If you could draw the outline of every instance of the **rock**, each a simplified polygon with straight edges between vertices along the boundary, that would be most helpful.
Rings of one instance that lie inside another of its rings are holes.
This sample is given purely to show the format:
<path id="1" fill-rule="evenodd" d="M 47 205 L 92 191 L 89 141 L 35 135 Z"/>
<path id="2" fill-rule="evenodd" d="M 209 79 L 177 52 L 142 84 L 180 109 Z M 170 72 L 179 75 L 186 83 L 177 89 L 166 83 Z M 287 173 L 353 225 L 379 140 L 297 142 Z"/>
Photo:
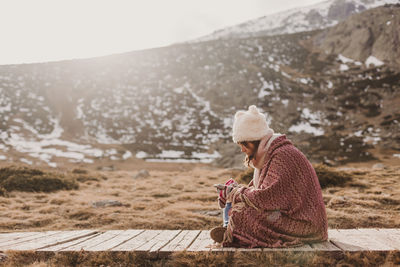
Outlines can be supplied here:
<path id="1" fill-rule="evenodd" d="M 194 212 L 205 215 L 212 216 L 222 216 L 222 210 L 205 210 L 207 211 L 201 210 L 196 210 L 198 211 L 194 211 Z"/>
<path id="2" fill-rule="evenodd" d="M 122 203 L 118 201 L 114 200 L 100 200 L 102 201 L 98 201 L 92 202 L 92 205 L 94 208 L 105 207 L 122 206 Z"/>
<path id="3" fill-rule="evenodd" d="M 222 214 L 221 210 L 210 210 L 212 211 L 208 211 L 204 212 L 205 215 L 214 216 L 221 216 Z"/>
<path id="4" fill-rule="evenodd" d="M 327 207 L 331 208 L 334 207 L 343 207 L 351 205 L 351 199 L 350 197 L 342 196 L 335 196 L 328 202 Z"/>
<path id="5" fill-rule="evenodd" d="M 328 18 L 333 20 L 339 20 L 339 21 L 343 20 L 351 15 L 355 13 L 356 8 L 354 3 L 343 1 L 334 1 L 329 8 L 328 13 Z M 361 7 L 365 9 L 364 5 Z"/>
<path id="6" fill-rule="evenodd" d="M 372 168 L 375 169 L 382 169 L 386 166 L 385 165 L 381 163 L 377 163 L 373 165 Z"/>
<path id="7" fill-rule="evenodd" d="M 144 169 L 141 170 L 132 177 L 135 179 L 142 178 L 146 178 L 150 176 L 150 175 L 149 171 L 148 171 Z"/>
<path id="8" fill-rule="evenodd" d="M 98 167 L 98 170 L 105 171 L 115 171 L 115 169 L 114 165 L 109 165 L 111 166 L 102 166 Z"/>

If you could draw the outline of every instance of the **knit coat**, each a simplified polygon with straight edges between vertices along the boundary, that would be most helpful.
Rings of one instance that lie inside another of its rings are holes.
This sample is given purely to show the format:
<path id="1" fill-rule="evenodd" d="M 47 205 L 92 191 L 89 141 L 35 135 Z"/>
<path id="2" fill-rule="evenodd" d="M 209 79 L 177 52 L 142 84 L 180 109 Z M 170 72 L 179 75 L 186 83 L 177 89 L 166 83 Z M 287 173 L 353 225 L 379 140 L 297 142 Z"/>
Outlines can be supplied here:
<path id="1" fill-rule="evenodd" d="M 259 147 L 259 150 L 266 149 L 259 173 L 258 187 L 253 186 L 253 181 L 247 186 L 239 186 L 232 190 L 227 197 L 228 202 L 232 202 L 232 208 L 230 212 L 229 222 L 222 246 L 227 247 L 244 247 L 248 248 L 261 247 L 284 247 L 299 246 L 303 244 L 327 240 L 327 218 L 320 185 L 314 169 L 308 159 L 283 135 L 273 140 L 269 146 Z M 260 146 L 266 144 L 261 141 Z"/>

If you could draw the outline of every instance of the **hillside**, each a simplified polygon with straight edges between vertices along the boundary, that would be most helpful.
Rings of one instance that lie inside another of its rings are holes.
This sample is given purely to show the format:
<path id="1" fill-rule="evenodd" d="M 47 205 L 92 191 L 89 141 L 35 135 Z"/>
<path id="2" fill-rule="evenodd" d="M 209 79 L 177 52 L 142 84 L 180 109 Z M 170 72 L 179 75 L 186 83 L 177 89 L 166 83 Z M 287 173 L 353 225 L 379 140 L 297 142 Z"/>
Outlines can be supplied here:
<path id="1" fill-rule="evenodd" d="M 254 103 L 270 116 L 271 126 L 277 132 L 284 133 L 314 161 L 334 165 L 377 158 L 395 159 L 400 157 L 400 121 L 399 69 L 393 64 L 367 64 L 342 51 L 346 56 L 333 51 L 327 54 L 323 46 L 341 24 L 331 29 L 272 36 L 190 43 L 90 59 L 31 64 L 9 65 L 0 66 L 0 160 L 30 163 L 43 162 L 55 168 L 60 157 L 71 162 L 92 163 L 96 160 L 125 161 L 135 157 L 151 160 L 180 160 L 210 162 L 223 155 L 217 163 L 224 166 L 241 165 L 232 156 L 235 151 L 230 137 L 233 114 L 239 109 L 244 109 Z M 379 16 L 399 15 L 400 6 L 378 7 Z M 394 41 L 400 28 L 392 27 L 393 35 L 387 35 L 386 41 Z M 363 13 L 357 18 L 365 20 L 370 13 Z M 364 55 L 375 57 L 378 61 L 380 54 Z M 352 16 L 348 24 L 356 25 Z M 368 27 L 360 22 L 359 27 Z"/>
<path id="2" fill-rule="evenodd" d="M 268 36 L 282 34 L 288 34 L 327 28 L 335 25 L 342 21 L 346 20 L 351 15 L 360 13 L 366 10 L 387 4 L 397 4 L 398 0 L 328 0 L 313 5 L 296 8 L 265 16 L 247 21 L 240 24 L 218 30 L 209 35 L 204 36 L 194 40 L 194 42 L 221 39 L 242 38 L 260 36 Z"/>

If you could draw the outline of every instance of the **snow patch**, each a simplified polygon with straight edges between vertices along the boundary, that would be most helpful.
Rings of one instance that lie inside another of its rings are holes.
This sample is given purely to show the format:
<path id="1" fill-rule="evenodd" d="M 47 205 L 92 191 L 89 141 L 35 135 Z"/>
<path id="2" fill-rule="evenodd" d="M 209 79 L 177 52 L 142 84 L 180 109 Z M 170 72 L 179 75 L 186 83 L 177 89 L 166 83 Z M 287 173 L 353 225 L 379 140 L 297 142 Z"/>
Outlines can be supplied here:
<path id="1" fill-rule="evenodd" d="M 375 57 L 371 55 L 371 56 L 368 57 L 365 62 L 365 65 L 368 67 L 372 64 L 377 67 L 378 66 L 384 65 L 384 62 Z"/>
<path id="2" fill-rule="evenodd" d="M 376 145 L 380 140 L 381 142 L 381 137 L 377 136 L 365 136 L 363 140 L 364 143 L 373 143 L 371 144 Z"/>
<path id="3" fill-rule="evenodd" d="M 183 157 L 181 156 L 185 153 L 182 151 L 167 150 L 163 150 L 165 151 L 162 151 L 162 153 L 158 154 L 157 157 L 162 158 L 178 158 Z"/>
<path id="4" fill-rule="evenodd" d="M 135 157 L 138 158 L 142 159 L 149 156 L 148 155 L 146 152 L 140 151 L 136 153 Z"/>
<path id="5" fill-rule="evenodd" d="M 302 111 L 301 118 L 304 120 L 295 125 L 292 125 L 288 130 L 292 132 L 298 132 L 296 133 L 304 132 L 312 134 L 316 136 L 324 135 L 324 130 L 321 128 L 310 125 L 312 124 L 316 124 L 320 125 L 323 121 L 326 122 L 326 120 L 323 120 L 323 114 L 320 112 L 311 112 L 309 108 L 304 108 Z"/>
<path id="6" fill-rule="evenodd" d="M 322 129 L 311 126 L 309 122 L 302 122 L 296 125 L 292 125 L 288 130 L 292 132 L 296 132 L 299 133 L 304 132 L 312 134 L 316 136 L 319 136 L 324 135 L 324 131 Z"/>
<path id="7" fill-rule="evenodd" d="M 354 136 L 359 137 L 363 136 L 362 135 L 362 130 L 360 130 L 356 132 L 355 131 Z"/>
<path id="8" fill-rule="evenodd" d="M 22 127 L 17 126 L 10 129 L 9 133 L 0 131 L 0 140 L 2 140 L 4 144 L 0 144 L 0 150 L 5 151 L 9 150 L 10 147 L 19 152 L 28 154 L 30 157 L 38 159 L 45 162 L 50 166 L 54 167 L 58 165 L 50 160 L 54 157 L 60 157 L 67 158 L 75 162 L 93 163 L 95 161 L 89 157 L 96 157 L 109 156 L 118 152 L 114 149 L 103 152 L 103 150 L 95 148 L 89 145 L 83 145 L 61 139 L 61 135 L 64 130 L 60 127 L 58 119 L 52 118 L 48 119 L 53 123 L 53 131 L 48 134 L 39 134 L 37 130 L 21 119 L 16 118 L 14 121 L 21 124 Z M 22 128 L 29 131 L 23 135 L 19 132 Z M 26 160 L 25 162 L 29 164 Z"/>
<path id="9" fill-rule="evenodd" d="M 307 84 L 313 81 L 311 78 L 307 77 L 308 78 L 303 78 L 297 79 L 298 81 L 304 84 Z"/>
<path id="10" fill-rule="evenodd" d="M 337 58 L 338 60 L 345 64 L 348 63 L 353 63 L 354 61 L 353 59 L 349 58 L 346 57 L 340 54 L 339 54 Z"/>
<path id="11" fill-rule="evenodd" d="M 126 151 L 122 156 L 123 159 L 125 160 L 132 157 L 132 153 L 130 151 Z"/>
<path id="12" fill-rule="evenodd" d="M 20 161 L 27 164 L 32 165 L 33 163 L 33 162 L 29 160 L 24 158 L 20 158 Z"/>
<path id="13" fill-rule="evenodd" d="M 341 70 L 339 71 L 345 71 L 349 70 L 349 67 L 345 64 L 341 64 L 339 69 Z"/>

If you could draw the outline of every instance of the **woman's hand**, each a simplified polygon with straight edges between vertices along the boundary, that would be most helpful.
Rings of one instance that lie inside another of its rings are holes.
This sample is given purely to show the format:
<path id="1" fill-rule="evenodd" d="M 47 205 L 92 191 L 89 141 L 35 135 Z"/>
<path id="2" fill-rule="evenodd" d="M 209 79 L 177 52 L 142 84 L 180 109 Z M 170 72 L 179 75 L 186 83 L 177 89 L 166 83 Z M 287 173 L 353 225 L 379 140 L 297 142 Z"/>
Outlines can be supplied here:
<path id="1" fill-rule="evenodd" d="M 220 208 L 224 208 L 226 204 L 226 201 L 227 197 L 232 190 L 238 185 L 231 177 L 224 185 L 224 187 L 217 187 L 217 191 L 219 192 L 218 203 L 220 207 Z"/>

